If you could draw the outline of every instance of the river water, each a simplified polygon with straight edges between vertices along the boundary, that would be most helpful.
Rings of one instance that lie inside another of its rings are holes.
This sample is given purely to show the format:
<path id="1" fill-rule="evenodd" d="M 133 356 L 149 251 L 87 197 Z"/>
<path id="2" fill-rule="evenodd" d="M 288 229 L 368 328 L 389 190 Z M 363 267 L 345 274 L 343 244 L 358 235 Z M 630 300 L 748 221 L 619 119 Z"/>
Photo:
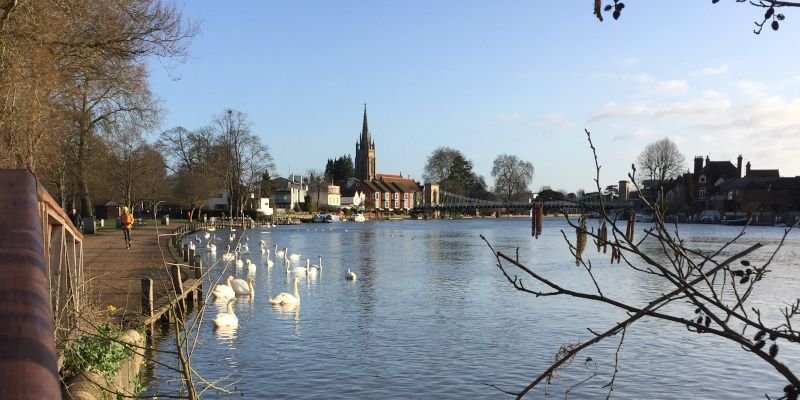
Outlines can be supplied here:
<path id="1" fill-rule="evenodd" d="M 489 384 L 511 391 L 519 391 L 547 367 L 561 345 L 593 338 L 587 328 L 602 332 L 627 315 L 606 305 L 563 297 L 537 297 L 515 291 L 500 273 L 490 249 L 478 235 L 484 235 L 497 250 L 519 255 L 519 261 L 552 280 L 573 289 L 592 290 L 593 285 L 584 270 L 575 266 L 560 230 L 574 236 L 561 218 L 546 219 L 542 237 L 533 239 L 528 219 L 484 219 L 315 224 L 248 230 L 240 239 L 249 244 L 250 254 L 241 256 L 256 263 L 254 298 L 240 297 L 233 307 L 240 321 L 237 330 L 215 330 L 211 321 L 221 307 L 210 302 L 199 330 L 191 365 L 205 379 L 235 393 L 209 389 L 202 394 L 208 398 L 235 397 L 281 399 L 476 399 L 509 398 Z M 785 382 L 769 365 L 732 343 L 710 335 L 690 332 L 684 326 L 645 318 L 628 329 L 621 349 L 613 397 L 625 399 L 745 399 L 781 396 Z M 619 335 L 581 353 L 570 366 L 560 371 L 546 390 L 555 397 L 563 398 L 566 390 L 589 377 L 589 381 L 570 389 L 569 398 L 605 398 L 619 340 Z M 762 318 L 771 322 L 780 319 L 778 307 L 799 297 L 800 235 L 794 230 L 774 260 L 770 273 L 759 285 L 752 304 L 762 309 Z M 605 295 L 640 307 L 674 288 L 658 278 L 609 262 L 609 254 L 598 253 L 590 244 L 586 251 Z M 308 256 L 315 265 L 320 254 L 324 259 L 321 276 L 300 280 L 300 307 L 290 310 L 269 306 L 268 299 L 280 292 L 292 292 L 282 261 L 267 269 L 258 241 L 301 255 L 303 267 Z M 694 248 L 707 251 L 716 248 L 741 231 L 736 227 L 685 224 L 679 227 L 681 237 Z M 759 242 L 766 246 L 746 259 L 758 265 L 768 258 L 783 234 L 783 228 L 753 227 L 725 255 Z M 161 366 L 150 366 L 146 395 L 178 394 L 175 373 Z M 229 232 L 216 231 L 217 255 L 204 254 L 206 265 L 215 265 L 212 276 L 233 274 L 246 278 L 247 272 L 221 262 Z M 785 345 L 777 358 L 796 370 L 800 369 L 800 352 Z M 688 318 L 694 317 L 693 307 L 679 303 L 668 308 Z M 162 350 L 174 350 L 174 338 L 169 333 L 156 341 Z M 545 385 L 529 393 L 529 398 L 545 397 Z M 357 281 L 347 281 L 343 275 L 348 267 L 357 274 Z M 158 360 L 175 366 L 173 357 L 163 353 Z M 643 247 L 656 252 L 656 243 L 648 241 Z"/>

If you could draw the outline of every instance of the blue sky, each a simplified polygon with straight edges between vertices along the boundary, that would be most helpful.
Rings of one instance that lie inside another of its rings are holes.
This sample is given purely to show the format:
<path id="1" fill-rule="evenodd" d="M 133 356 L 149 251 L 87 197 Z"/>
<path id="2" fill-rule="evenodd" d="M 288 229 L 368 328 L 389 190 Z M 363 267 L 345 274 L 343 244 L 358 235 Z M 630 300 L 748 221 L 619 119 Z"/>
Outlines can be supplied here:
<path id="1" fill-rule="evenodd" d="M 583 129 L 591 130 L 602 166 L 601 184 L 613 184 L 625 178 L 633 161 L 646 145 L 667 136 L 678 144 L 690 167 L 694 155 L 734 161 L 739 153 L 756 168 L 779 168 L 783 176 L 800 176 L 800 59 L 795 42 L 800 35 L 800 10 L 785 9 L 786 19 L 778 32 L 752 33 L 753 23 L 764 11 L 728 0 L 712 5 L 710 1 L 682 0 L 663 2 L 628 0 L 620 21 L 598 22 L 592 13 L 592 1 L 249 1 L 217 2 L 194 0 L 180 4 L 186 17 L 201 22 L 201 33 L 193 40 L 189 62 L 168 67 L 151 63 L 151 84 L 167 112 L 161 129 L 182 126 L 192 130 L 209 123 L 213 116 L 230 107 L 248 114 L 255 133 L 269 146 L 279 175 L 324 169 L 326 159 L 354 153 L 365 101 L 368 106 L 369 123 L 376 146 L 378 173 L 400 173 L 421 180 L 426 159 L 436 147 L 449 146 L 462 151 L 491 186 L 492 161 L 500 153 L 513 154 L 534 164 L 534 191 L 547 184 L 555 189 L 593 191 L 594 167 Z"/>

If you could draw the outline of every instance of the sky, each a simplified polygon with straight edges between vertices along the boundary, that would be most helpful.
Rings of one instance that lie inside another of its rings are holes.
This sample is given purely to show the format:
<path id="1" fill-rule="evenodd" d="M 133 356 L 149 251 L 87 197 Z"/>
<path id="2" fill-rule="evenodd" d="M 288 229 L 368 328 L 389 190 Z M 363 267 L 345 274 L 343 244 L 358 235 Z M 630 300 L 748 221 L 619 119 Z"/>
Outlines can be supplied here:
<path id="1" fill-rule="evenodd" d="M 433 1 L 193 1 L 177 2 L 186 18 L 199 22 L 201 32 L 192 40 L 188 61 L 151 60 L 150 82 L 166 113 L 160 130 L 181 126 L 194 130 L 210 123 L 213 117 L 230 108 L 246 113 L 253 130 L 270 149 L 279 177 L 324 169 L 327 159 L 354 153 L 366 102 L 379 173 L 399 173 L 421 181 L 426 160 L 436 148 L 447 146 L 461 151 L 491 186 L 492 161 L 500 154 L 512 154 L 535 165 L 532 191 L 547 186 L 568 192 L 596 190 L 594 161 L 584 130 L 590 130 L 598 155 L 601 187 L 626 179 L 637 156 L 648 144 L 667 137 L 676 143 L 690 169 L 695 155 L 735 162 L 739 154 L 756 169 L 780 169 L 782 176 L 800 176 L 800 55 L 795 42 L 800 36 L 800 9 L 785 9 L 781 30 L 753 34 L 754 23 L 765 11 L 732 0 L 712 1 L 678 0 L 667 2 L 628 0 L 620 20 L 599 22 L 592 13 L 592 1 L 441 0 Z"/>

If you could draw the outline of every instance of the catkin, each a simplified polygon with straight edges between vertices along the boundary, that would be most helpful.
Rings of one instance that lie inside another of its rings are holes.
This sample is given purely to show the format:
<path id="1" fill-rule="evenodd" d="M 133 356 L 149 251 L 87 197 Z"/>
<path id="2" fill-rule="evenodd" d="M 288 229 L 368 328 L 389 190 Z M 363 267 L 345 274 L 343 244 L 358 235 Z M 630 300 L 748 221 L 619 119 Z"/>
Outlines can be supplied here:
<path id="1" fill-rule="evenodd" d="M 618 245 L 612 245 L 611 263 L 613 264 L 615 261 L 619 264 L 621 257 L 621 252 Z"/>
<path id="2" fill-rule="evenodd" d="M 597 251 L 600 252 L 601 250 L 605 253 L 607 249 L 607 227 L 604 221 L 598 230 L 597 237 Z"/>
<path id="3" fill-rule="evenodd" d="M 635 221 L 635 214 L 633 210 L 629 210 L 628 215 L 628 219 L 626 229 L 626 233 L 625 237 L 628 242 L 632 242 L 634 237 Z"/>
<path id="4" fill-rule="evenodd" d="M 579 266 L 583 251 L 584 251 L 587 243 L 587 232 L 585 224 L 581 223 L 576 229 L 576 266 Z"/>

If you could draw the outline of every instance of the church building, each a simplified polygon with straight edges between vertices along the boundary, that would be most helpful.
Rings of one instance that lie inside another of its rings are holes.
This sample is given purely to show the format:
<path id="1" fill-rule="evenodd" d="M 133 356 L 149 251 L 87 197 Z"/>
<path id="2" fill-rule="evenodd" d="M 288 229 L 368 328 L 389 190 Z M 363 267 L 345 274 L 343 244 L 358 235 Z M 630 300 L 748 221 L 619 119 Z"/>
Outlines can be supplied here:
<path id="1" fill-rule="evenodd" d="M 369 131 L 367 113 L 365 103 L 362 127 L 359 140 L 356 144 L 355 169 L 355 180 L 343 184 L 343 193 L 358 192 L 365 198 L 361 206 L 366 211 L 374 212 L 376 216 L 398 213 L 407 213 L 414 208 L 422 199 L 420 185 L 412 179 L 392 174 L 376 174 L 376 161 L 375 144 Z"/>
<path id="2" fill-rule="evenodd" d="M 359 142 L 356 143 L 355 160 L 355 172 L 356 178 L 363 180 L 373 180 L 376 176 L 376 167 L 375 146 L 374 142 L 371 138 L 371 134 L 368 127 L 366 104 L 364 104 L 364 111 L 362 129 Z"/>

